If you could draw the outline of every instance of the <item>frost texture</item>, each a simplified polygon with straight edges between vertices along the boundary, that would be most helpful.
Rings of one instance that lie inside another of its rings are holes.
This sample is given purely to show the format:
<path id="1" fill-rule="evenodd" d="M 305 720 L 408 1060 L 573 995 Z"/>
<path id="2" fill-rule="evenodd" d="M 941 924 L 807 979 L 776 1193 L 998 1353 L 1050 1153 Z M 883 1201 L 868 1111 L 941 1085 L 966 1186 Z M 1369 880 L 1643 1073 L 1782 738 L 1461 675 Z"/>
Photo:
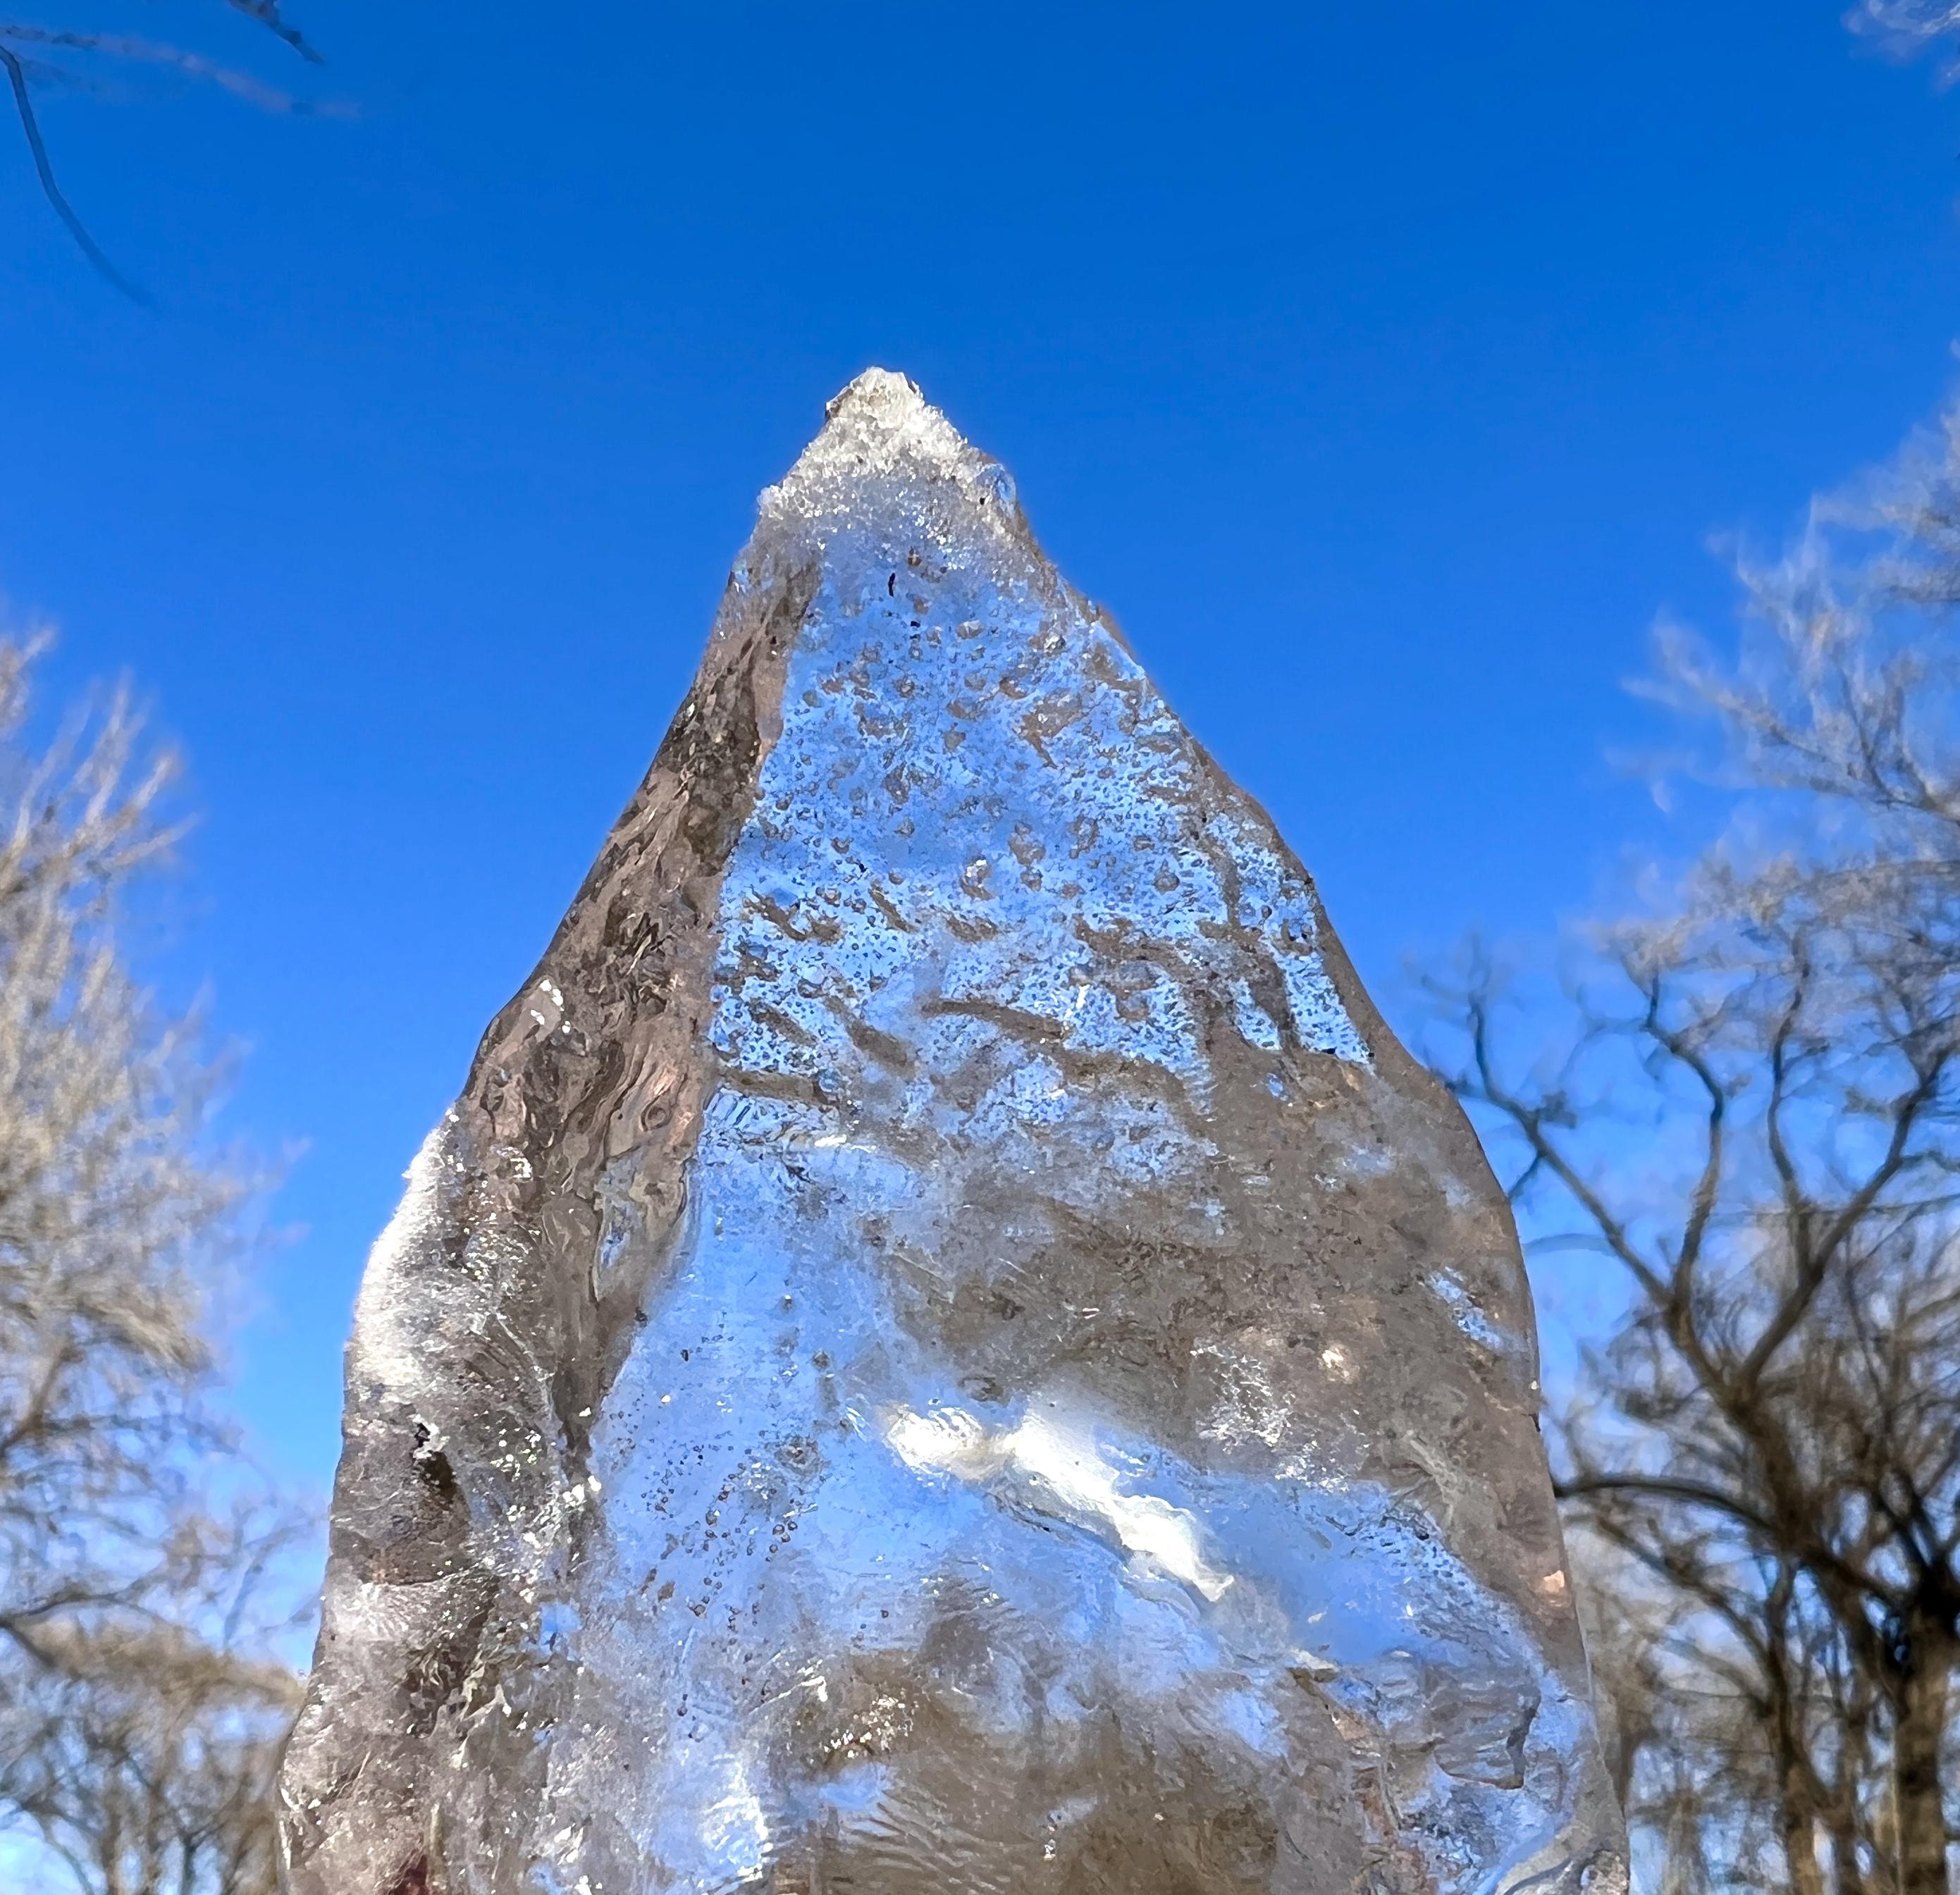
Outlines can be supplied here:
<path id="1" fill-rule="evenodd" d="M 692 695 L 534 978 L 491 1029 L 462 1097 L 417 1159 L 403 1210 L 376 1249 L 358 1310 L 321 1661 L 284 1782 L 292 1885 L 304 1895 L 684 1895 L 1462 1891 L 1624 1886 L 1540 1445 L 1530 1314 L 1508 1216 L 1459 1113 L 1397 1047 L 1353 979 L 1297 861 L 1175 720 L 1112 626 L 1060 580 L 1032 541 L 1007 479 L 899 377 L 873 370 L 838 398 L 824 432 L 762 505 Z"/>

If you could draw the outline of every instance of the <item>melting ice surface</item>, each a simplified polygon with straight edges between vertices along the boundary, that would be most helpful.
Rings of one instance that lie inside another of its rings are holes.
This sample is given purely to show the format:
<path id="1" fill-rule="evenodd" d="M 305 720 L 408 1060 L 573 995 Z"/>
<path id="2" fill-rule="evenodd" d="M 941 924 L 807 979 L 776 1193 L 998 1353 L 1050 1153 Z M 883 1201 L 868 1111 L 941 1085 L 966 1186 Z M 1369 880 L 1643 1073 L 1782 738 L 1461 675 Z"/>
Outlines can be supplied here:
<path id="1" fill-rule="evenodd" d="M 688 1216 L 594 1442 L 603 1515 L 574 1651 L 591 1684 L 565 1771 L 620 1787 L 560 1843 L 566 1878 L 588 1861 L 646 1861 L 650 1890 L 829 1887 L 1037 1889 L 1159 1836 L 1225 1822 L 1217 1887 L 1321 1887 L 1330 1820 L 1354 1828 L 1354 1803 L 1392 1800 L 1437 1886 L 1472 1887 L 1546 1843 L 1567 1812 L 1561 1754 L 1580 1722 L 1521 1627 L 1442 1547 L 1422 1514 L 1370 1483 L 1316 1476 L 1310 1455 L 1201 1457 L 1221 1408 L 1195 1409 L 1166 1363 L 1163 1440 L 1131 1375 L 1109 1373 L 1093 1339 L 1102 1267 L 1134 1273 L 1098 1234 L 1163 1217 L 1163 1234 L 1223 1248 L 1231 1207 L 1210 1198 L 1218 1089 L 1256 1070 L 1262 1099 L 1284 1089 L 1273 1054 L 1369 1057 L 1322 963 L 1313 897 L 1250 805 L 1210 794 L 1211 771 L 1118 640 L 1069 596 L 1042 597 L 978 546 L 937 542 L 902 510 L 829 519 L 821 583 L 788 664 L 779 735 L 724 885 L 713 1040 L 724 1067 L 690 1169 Z M 1011 1337 L 1036 1275 L 1075 1248 L 1074 1348 Z"/>
<path id="2" fill-rule="evenodd" d="M 1483 1887 L 1494 1836 L 1523 1857 L 1557 1825 L 1565 1790 L 1559 1754 L 1584 1728 L 1517 1625 L 1437 1544 L 1429 1522 L 1367 1485 L 1204 1473 L 1064 1388 L 975 1401 L 909 1341 L 858 1222 L 871 1206 L 916 1229 L 930 1183 L 858 1144 L 797 1143 L 789 1111 L 723 1095 L 705 1139 L 686 1258 L 635 1350 L 599 1458 L 610 1537 L 579 1660 L 597 1680 L 590 1741 L 619 1747 L 628 1801 L 600 1820 L 623 1823 L 659 1866 L 654 1887 L 707 1891 L 755 1887 L 778 1852 L 941 1874 L 944 1888 L 1043 1887 L 1038 1871 L 1070 1851 L 1071 1825 L 1104 1815 L 1110 1770 L 1161 1769 L 1134 1785 L 1134 1820 L 1148 1823 L 1223 1782 L 1267 1802 L 1282 1839 L 1293 1821 L 1301 1872 L 1318 1862 L 1312 1814 L 1286 1808 L 1303 1722 L 1369 1728 L 1402 1776 L 1401 1814 L 1437 1820 L 1440 1886 Z"/>
<path id="3" fill-rule="evenodd" d="M 1176 720 L 1111 625 L 1064 584 L 1033 543 L 1006 479 L 898 377 L 858 380 L 762 513 L 689 704 L 531 982 L 498 1019 L 371 1263 L 358 1314 L 322 1647 L 282 1782 L 294 1895 L 1624 1895 L 1541 1447 L 1529 1309 L 1507 1212 L 1456 1108 L 1392 1041 L 1348 971 L 1299 863 Z"/>

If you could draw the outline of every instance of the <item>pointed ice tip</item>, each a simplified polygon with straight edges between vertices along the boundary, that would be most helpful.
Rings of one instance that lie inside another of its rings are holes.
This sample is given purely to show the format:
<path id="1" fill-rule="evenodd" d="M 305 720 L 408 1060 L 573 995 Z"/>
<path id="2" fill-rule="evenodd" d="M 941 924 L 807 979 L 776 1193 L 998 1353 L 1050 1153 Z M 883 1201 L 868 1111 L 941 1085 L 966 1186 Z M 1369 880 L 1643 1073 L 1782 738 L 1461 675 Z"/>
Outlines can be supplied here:
<path id="1" fill-rule="evenodd" d="M 794 520 L 824 536 L 851 520 L 864 523 L 897 509 L 916 522 L 921 505 L 933 511 L 940 533 L 1021 530 L 1012 482 L 997 463 L 972 447 L 907 376 L 873 367 L 860 374 L 826 405 L 825 424 L 781 483 L 762 491 L 760 517 L 781 523 Z M 964 517 L 964 524 L 956 529 L 949 508 Z"/>
<path id="2" fill-rule="evenodd" d="M 826 404 L 826 418 L 835 421 L 846 408 L 863 409 L 867 419 L 876 419 L 892 425 L 909 412 L 927 406 L 919 386 L 906 375 L 875 366 L 865 369 Z"/>

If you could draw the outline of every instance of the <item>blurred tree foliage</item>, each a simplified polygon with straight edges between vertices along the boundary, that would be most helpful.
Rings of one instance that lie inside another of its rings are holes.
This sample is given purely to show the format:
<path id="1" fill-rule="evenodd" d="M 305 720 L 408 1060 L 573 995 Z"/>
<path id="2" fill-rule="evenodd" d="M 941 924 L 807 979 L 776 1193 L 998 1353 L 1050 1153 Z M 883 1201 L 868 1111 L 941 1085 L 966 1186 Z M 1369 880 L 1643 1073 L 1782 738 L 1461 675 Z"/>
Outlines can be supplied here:
<path id="1" fill-rule="evenodd" d="M 120 692 L 37 749 L 23 739 L 33 645 L 0 643 L 0 1863 L 33 1862 L 38 1887 L 71 1885 L 91 1895 L 257 1895 L 273 1887 L 267 1802 L 272 1762 L 295 1705 L 297 1681 L 278 1653 L 288 1617 L 274 1606 L 294 1516 L 253 1481 L 209 1405 L 215 1298 L 233 1280 L 252 1178 L 208 1146 L 206 1111 L 224 1073 L 193 1016 L 170 1012 L 134 983 L 118 944 L 132 885 L 169 854 L 177 833 L 158 816 L 175 765 L 167 753 L 145 754 L 139 722 Z"/>

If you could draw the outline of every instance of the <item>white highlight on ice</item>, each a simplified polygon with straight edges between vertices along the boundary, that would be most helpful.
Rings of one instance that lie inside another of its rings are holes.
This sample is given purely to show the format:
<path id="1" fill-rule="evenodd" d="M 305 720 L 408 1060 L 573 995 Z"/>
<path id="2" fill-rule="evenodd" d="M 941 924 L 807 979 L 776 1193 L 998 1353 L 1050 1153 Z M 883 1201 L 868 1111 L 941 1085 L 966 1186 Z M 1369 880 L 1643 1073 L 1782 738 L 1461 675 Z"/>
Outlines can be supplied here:
<path id="1" fill-rule="evenodd" d="M 385 1383 L 399 1385 L 421 1380 L 426 1371 L 414 1337 L 404 1327 L 407 1301 L 398 1293 L 397 1282 L 413 1254 L 430 1234 L 437 1219 L 438 1185 L 447 1119 L 429 1132 L 405 1175 L 407 1188 L 392 1219 L 372 1246 L 357 1299 L 353 1344 L 358 1372 Z"/>
<path id="2" fill-rule="evenodd" d="M 899 1457 L 916 1471 L 947 1473 L 966 1481 L 985 1481 L 1016 1473 L 1039 1483 L 1066 1512 L 1098 1520 L 1109 1528 L 1127 1550 L 1144 1556 L 1214 1601 L 1233 1584 L 1232 1577 L 1210 1566 L 1201 1556 L 1194 1517 L 1157 1496 L 1124 1494 L 1092 1441 L 1071 1434 L 1041 1416 L 1030 1416 L 1010 1430 L 991 1431 L 965 1410 L 947 1408 L 923 1414 L 905 1410 L 894 1410 L 886 1422 L 886 1439 Z"/>
<path id="3" fill-rule="evenodd" d="M 746 1880 L 760 1873 L 768 1856 L 768 1830 L 764 1808 L 738 1767 L 737 1788 L 703 1811 L 699 1829 L 705 1852 L 715 1868 Z"/>

